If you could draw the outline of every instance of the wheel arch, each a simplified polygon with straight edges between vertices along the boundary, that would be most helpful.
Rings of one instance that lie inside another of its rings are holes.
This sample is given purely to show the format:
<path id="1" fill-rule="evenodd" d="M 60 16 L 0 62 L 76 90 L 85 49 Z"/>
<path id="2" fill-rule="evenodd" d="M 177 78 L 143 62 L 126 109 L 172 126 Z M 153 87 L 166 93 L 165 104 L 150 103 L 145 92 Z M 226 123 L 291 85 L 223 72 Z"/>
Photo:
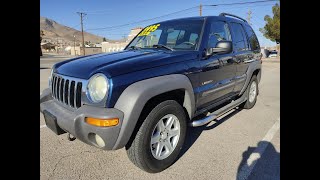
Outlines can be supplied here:
<path id="1" fill-rule="evenodd" d="M 115 108 L 118 109 L 124 113 L 123 123 L 117 140 L 113 148 L 115 150 L 124 147 L 132 136 L 136 126 L 139 118 L 144 109 L 151 103 L 156 103 L 162 100 L 166 100 L 171 99 L 176 100 L 185 110 L 188 115 L 189 120 L 193 117 L 195 109 L 195 101 L 193 89 L 190 81 L 188 77 L 184 75 L 180 74 L 171 74 L 173 75 L 168 75 L 156 77 L 144 80 L 134 83 L 127 87 L 124 91 L 120 96 L 115 105 Z"/>
<path id="2" fill-rule="evenodd" d="M 253 61 L 255 62 L 251 62 L 246 72 L 246 80 L 243 87 L 240 92 L 240 96 L 241 95 L 244 93 L 248 86 L 253 75 L 256 75 L 257 77 L 258 83 L 260 83 L 261 75 L 261 69 L 262 71 L 261 65 L 261 61 Z"/>

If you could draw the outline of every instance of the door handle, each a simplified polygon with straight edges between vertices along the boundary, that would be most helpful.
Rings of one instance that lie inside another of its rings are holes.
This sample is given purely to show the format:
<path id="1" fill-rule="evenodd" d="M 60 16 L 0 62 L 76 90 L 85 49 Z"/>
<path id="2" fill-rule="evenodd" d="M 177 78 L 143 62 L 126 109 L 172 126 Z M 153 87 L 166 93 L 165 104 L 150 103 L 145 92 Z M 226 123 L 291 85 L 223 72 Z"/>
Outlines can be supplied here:
<path id="1" fill-rule="evenodd" d="M 228 63 L 232 64 L 236 62 L 234 58 L 231 58 L 227 60 L 227 64 Z"/>
<path id="2" fill-rule="evenodd" d="M 233 63 L 238 63 L 241 62 L 236 59 L 238 58 L 233 57 L 229 60 Z"/>

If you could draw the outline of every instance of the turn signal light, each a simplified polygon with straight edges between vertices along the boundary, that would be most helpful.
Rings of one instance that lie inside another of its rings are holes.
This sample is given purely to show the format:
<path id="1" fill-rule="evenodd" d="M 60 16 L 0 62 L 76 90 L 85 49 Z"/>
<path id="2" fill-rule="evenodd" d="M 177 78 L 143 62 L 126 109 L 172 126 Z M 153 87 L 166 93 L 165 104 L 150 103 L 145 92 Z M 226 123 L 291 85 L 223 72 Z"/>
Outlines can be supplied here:
<path id="1" fill-rule="evenodd" d="M 119 120 L 118 118 L 108 119 L 100 119 L 88 117 L 86 117 L 85 122 L 91 125 L 101 127 L 106 127 L 115 126 L 119 124 Z"/>

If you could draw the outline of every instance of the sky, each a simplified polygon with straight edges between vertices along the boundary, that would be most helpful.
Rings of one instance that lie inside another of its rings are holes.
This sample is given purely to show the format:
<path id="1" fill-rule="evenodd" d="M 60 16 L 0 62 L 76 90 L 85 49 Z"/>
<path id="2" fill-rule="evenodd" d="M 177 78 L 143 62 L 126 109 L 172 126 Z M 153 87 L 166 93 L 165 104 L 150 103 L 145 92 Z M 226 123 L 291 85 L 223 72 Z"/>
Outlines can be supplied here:
<path id="1" fill-rule="evenodd" d="M 113 0 L 115 1 L 106 0 L 40 0 L 40 16 L 49 18 L 61 24 L 80 30 L 80 17 L 76 12 L 84 12 L 87 14 L 84 18 L 83 22 L 85 31 L 110 39 L 119 39 L 127 36 L 132 28 L 138 27 L 142 27 L 162 21 L 172 19 L 186 17 L 199 16 L 199 5 L 222 4 L 256 1 L 258 0 L 162 0 L 158 1 L 148 0 Z M 274 46 L 276 43 L 265 38 L 259 30 L 261 28 L 265 25 L 264 16 L 267 15 L 273 16 L 272 11 L 272 6 L 277 3 L 280 4 L 279 2 L 273 1 L 254 4 L 250 4 L 227 6 L 217 6 L 215 7 L 203 6 L 202 11 L 202 16 L 218 15 L 222 12 L 231 13 L 246 19 L 248 16 L 247 12 L 251 11 L 251 24 L 259 40 L 261 46 Z M 174 12 L 182 11 L 178 13 L 174 13 Z M 159 18 L 154 17 L 164 16 Z M 141 22 L 137 21 L 148 20 Z M 104 29 L 97 29 L 99 28 L 106 28 Z"/>

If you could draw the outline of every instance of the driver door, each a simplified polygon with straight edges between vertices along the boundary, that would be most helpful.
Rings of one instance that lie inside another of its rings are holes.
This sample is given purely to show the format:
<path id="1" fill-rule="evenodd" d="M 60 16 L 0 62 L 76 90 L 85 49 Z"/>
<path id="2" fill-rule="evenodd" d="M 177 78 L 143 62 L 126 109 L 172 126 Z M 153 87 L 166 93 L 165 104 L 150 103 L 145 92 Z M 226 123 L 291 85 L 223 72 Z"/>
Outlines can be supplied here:
<path id="1" fill-rule="evenodd" d="M 233 93 L 233 89 L 235 85 L 234 78 L 236 74 L 236 67 L 232 58 L 233 53 L 226 54 L 214 54 L 206 59 L 201 59 L 200 64 L 201 72 L 199 77 L 200 79 L 200 86 L 201 92 L 198 99 L 197 105 L 200 109 L 204 108 L 221 100 L 232 95 Z M 229 27 L 227 23 L 223 21 L 212 21 L 210 27 L 209 37 L 208 41 L 207 48 L 211 47 L 215 47 L 218 41 L 226 40 L 231 41 L 231 37 Z"/>

